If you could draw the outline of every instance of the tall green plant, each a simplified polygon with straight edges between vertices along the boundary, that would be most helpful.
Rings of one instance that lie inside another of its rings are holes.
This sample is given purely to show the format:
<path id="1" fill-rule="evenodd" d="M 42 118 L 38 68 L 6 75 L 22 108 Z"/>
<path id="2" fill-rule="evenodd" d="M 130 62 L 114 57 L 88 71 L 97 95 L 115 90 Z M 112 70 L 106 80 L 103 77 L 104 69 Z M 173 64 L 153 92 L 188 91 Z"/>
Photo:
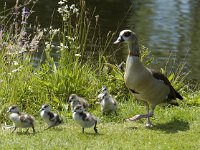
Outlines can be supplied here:
<path id="1" fill-rule="evenodd" d="M 96 96 L 99 91 L 96 89 L 101 89 L 101 86 L 107 83 L 111 86 L 115 85 L 110 83 L 108 74 L 102 72 L 102 67 L 107 58 L 102 56 L 108 48 L 114 34 L 110 33 L 108 35 L 104 45 L 99 38 L 99 33 L 95 33 L 98 31 L 98 21 L 96 16 L 96 22 L 92 22 L 95 13 L 90 14 L 85 7 L 85 1 L 81 0 L 80 3 L 68 5 L 68 1 L 64 0 L 59 2 L 59 8 L 58 10 L 63 19 L 63 25 L 61 29 L 55 29 L 52 27 L 45 29 L 40 29 L 38 25 L 35 25 L 34 32 L 29 34 L 27 31 L 27 18 L 29 15 L 24 18 L 25 24 L 18 24 L 17 32 L 12 32 L 14 28 L 7 28 L 2 30 L 0 44 L 2 50 L 0 54 L 1 59 L 0 62 L 1 67 L 0 72 L 0 81 L 1 85 L 0 94 L 0 118 L 6 119 L 5 111 L 9 105 L 14 104 L 19 105 L 20 109 L 31 113 L 38 116 L 38 110 L 43 103 L 48 103 L 59 110 L 64 110 L 65 105 L 68 98 L 71 93 L 76 93 L 87 98 L 91 104 L 94 104 L 96 100 Z M 34 62 L 35 52 L 38 52 L 39 43 L 45 46 L 44 47 L 43 54 L 40 61 Z M 95 28 L 90 27 L 95 23 Z M 94 58 L 94 54 L 100 56 Z M 57 59 L 52 56 L 56 55 Z M 24 9 L 22 13 L 18 13 L 23 15 Z M 92 35 L 98 35 L 98 36 L 90 36 Z M 96 61 L 95 58 L 99 58 Z M 104 76 L 103 78 L 100 74 Z"/>

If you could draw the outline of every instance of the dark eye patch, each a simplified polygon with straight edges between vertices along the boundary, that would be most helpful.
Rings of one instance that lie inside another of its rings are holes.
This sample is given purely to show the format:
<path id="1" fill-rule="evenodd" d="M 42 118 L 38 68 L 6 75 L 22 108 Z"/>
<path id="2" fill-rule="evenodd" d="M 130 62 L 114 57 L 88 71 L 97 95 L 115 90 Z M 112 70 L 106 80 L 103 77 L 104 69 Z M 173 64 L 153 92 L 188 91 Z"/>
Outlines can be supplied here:
<path id="1" fill-rule="evenodd" d="M 75 110 L 81 109 L 81 106 L 77 106 L 76 105 Z"/>
<path id="2" fill-rule="evenodd" d="M 48 106 L 49 105 L 45 105 L 44 108 L 47 108 Z"/>
<path id="3" fill-rule="evenodd" d="M 125 37 L 129 37 L 131 34 L 131 32 L 125 32 L 124 35 Z"/>
<path id="4" fill-rule="evenodd" d="M 11 109 L 13 109 L 17 108 L 17 106 L 12 106 Z"/>

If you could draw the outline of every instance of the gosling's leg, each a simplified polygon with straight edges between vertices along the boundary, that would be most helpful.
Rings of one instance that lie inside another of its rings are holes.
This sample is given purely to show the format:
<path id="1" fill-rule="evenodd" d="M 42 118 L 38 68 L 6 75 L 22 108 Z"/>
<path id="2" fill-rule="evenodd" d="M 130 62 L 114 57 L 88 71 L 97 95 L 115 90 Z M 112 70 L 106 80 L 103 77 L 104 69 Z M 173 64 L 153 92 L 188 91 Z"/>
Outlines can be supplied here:
<path id="1" fill-rule="evenodd" d="M 35 134 L 35 129 L 33 124 L 32 126 L 33 134 Z"/>
<path id="2" fill-rule="evenodd" d="M 84 133 L 84 128 L 82 126 L 82 133 Z"/>
<path id="3" fill-rule="evenodd" d="M 47 130 L 55 126 L 51 124 L 48 124 L 48 127 L 44 130 Z"/>
<path id="4" fill-rule="evenodd" d="M 16 125 L 11 133 L 12 133 L 17 129 Z"/>
<path id="5" fill-rule="evenodd" d="M 117 117 L 118 115 L 118 113 L 116 111 L 114 112 Z"/>
<path id="6" fill-rule="evenodd" d="M 27 133 L 29 129 L 29 128 L 24 132 Z"/>
<path id="7" fill-rule="evenodd" d="M 96 133 L 98 133 L 97 126 L 97 122 L 96 120 L 94 127 L 95 134 Z"/>

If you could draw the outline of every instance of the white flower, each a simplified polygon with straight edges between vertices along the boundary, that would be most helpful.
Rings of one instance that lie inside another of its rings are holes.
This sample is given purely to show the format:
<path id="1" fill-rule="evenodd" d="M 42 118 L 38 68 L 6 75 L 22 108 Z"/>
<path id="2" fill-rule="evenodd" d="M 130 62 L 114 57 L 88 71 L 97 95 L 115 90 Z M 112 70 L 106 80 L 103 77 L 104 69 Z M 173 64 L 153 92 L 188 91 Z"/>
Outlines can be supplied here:
<path id="1" fill-rule="evenodd" d="M 22 66 L 20 66 L 20 67 L 11 71 L 13 73 L 17 72 L 21 70 Z"/>
<path id="2" fill-rule="evenodd" d="M 42 30 L 45 32 L 47 32 L 47 29 L 45 28 Z"/>
<path id="3" fill-rule="evenodd" d="M 61 45 L 56 47 L 63 49 L 67 49 L 69 47 L 67 46 L 62 43 L 59 44 Z"/>
<path id="4" fill-rule="evenodd" d="M 73 13 L 78 13 L 79 10 L 76 8 L 74 8 L 73 11 Z"/>
<path id="5" fill-rule="evenodd" d="M 65 3 L 66 2 L 60 1 L 59 0 L 58 4 L 61 5 Z"/>
<path id="6" fill-rule="evenodd" d="M 46 48 L 46 49 L 50 49 L 51 47 L 49 42 L 45 42 Z"/>
<path id="7" fill-rule="evenodd" d="M 75 4 L 73 4 L 70 6 L 70 10 L 76 9 L 75 8 Z"/>
<path id="8" fill-rule="evenodd" d="M 16 66 L 20 64 L 16 61 L 13 61 L 13 64 Z"/>
<path id="9" fill-rule="evenodd" d="M 67 4 L 66 6 L 65 4 L 64 9 L 68 9 L 69 8 Z"/>
<path id="10" fill-rule="evenodd" d="M 60 13 L 64 12 L 63 11 L 63 9 L 62 8 L 58 8 L 57 12 L 58 11 Z"/>
<path id="11" fill-rule="evenodd" d="M 81 57 L 81 54 L 75 54 L 76 57 Z"/>
<path id="12" fill-rule="evenodd" d="M 58 29 L 52 29 L 48 32 L 51 34 L 56 34 L 60 31 L 59 27 Z"/>
<path id="13" fill-rule="evenodd" d="M 62 43 L 60 43 L 60 47 L 63 47 L 65 45 Z"/>
<path id="14" fill-rule="evenodd" d="M 31 87 L 30 85 L 28 88 L 28 89 L 30 92 L 34 92 L 33 91 Z"/>

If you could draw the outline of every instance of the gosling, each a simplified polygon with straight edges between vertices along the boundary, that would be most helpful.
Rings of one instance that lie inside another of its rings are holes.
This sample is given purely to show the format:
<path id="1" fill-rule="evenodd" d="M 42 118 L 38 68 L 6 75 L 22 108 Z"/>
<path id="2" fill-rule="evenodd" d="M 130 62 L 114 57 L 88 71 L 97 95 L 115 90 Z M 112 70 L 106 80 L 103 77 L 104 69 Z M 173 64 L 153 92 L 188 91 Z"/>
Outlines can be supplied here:
<path id="1" fill-rule="evenodd" d="M 14 105 L 13 105 L 9 107 L 7 112 L 11 113 L 9 117 L 10 119 L 14 124 L 14 128 L 12 132 L 12 133 L 18 128 L 28 128 L 26 132 L 28 131 L 30 127 L 32 128 L 33 132 L 34 133 L 35 133 L 34 122 L 34 117 L 30 115 L 25 113 L 19 112 L 18 106 Z"/>
<path id="2" fill-rule="evenodd" d="M 95 133 L 98 133 L 97 126 L 97 122 L 98 122 L 97 118 L 90 113 L 85 111 L 84 110 L 82 106 L 80 105 L 76 105 L 78 106 L 75 106 L 73 113 L 73 118 L 82 128 L 82 133 L 84 133 L 84 129 L 87 128 L 93 127 L 94 125 L 94 129 Z"/>
<path id="3" fill-rule="evenodd" d="M 44 121 L 48 124 L 48 128 L 46 129 L 60 125 L 62 122 L 63 124 L 63 121 L 61 117 L 56 113 L 51 112 L 51 109 L 49 105 L 48 104 L 44 104 L 44 106 L 43 104 L 40 110 L 40 115 Z"/>
<path id="4" fill-rule="evenodd" d="M 115 112 L 115 114 L 117 114 L 116 111 L 118 107 L 118 106 L 115 100 L 108 92 L 108 90 L 106 86 L 104 86 L 103 88 L 102 86 L 102 91 L 98 96 L 98 97 L 101 107 L 102 114 L 104 115 L 111 112 Z"/>
<path id="5" fill-rule="evenodd" d="M 72 112 L 74 111 L 75 106 L 80 105 L 84 108 L 83 109 L 87 111 L 89 106 L 89 104 L 84 98 L 80 97 L 75 94 L 71 94 L 69 98 L 69 101 L 68 101 L 70 104 Z"/>

